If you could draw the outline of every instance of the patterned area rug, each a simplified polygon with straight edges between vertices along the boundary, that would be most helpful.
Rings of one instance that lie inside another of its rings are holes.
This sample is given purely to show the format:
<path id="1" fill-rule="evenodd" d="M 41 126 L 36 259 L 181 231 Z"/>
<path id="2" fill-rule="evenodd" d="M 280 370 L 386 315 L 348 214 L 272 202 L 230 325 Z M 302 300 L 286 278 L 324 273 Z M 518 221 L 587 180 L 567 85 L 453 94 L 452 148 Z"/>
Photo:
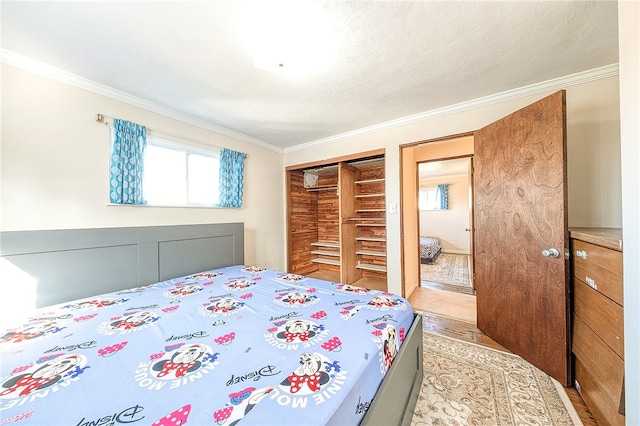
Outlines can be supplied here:
<path id="1" fill-rule="evenodd" d="M 442 253 L 438 258 L 434 264 L 421 264 L 421 280 L 425 281 L 471 287 L 469 275 L 469 261 L 467 255 Z"/>
<path id="2" fill-rule="evenodd" d="M 412 421 L 411 426 L 434 425 L 583 425 L 560 384 L 518 356 L 473 344 L 424 332 L 423 336 L 424 348 L 424 379 Z"/>

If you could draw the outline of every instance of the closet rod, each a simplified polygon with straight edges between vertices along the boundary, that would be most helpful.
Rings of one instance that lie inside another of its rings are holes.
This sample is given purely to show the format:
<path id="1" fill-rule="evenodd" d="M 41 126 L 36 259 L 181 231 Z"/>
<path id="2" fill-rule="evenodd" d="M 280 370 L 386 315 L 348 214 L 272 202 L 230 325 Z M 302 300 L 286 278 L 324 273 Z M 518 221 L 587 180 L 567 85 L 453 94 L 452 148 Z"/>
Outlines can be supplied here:
<path id="1" fill-rule="evenodd" d="M 160 137 L 165 136 L 179 139 L 202 146 L 206 147 L 220 150 L 222 147 L 210 144 L 173 133 L 161 130 L 153 129 L 145 126 L 148 132 L 155 134 Z M 103 114 L 98 113 L 96 118 L 96 122 L 103 124 L 109 127 L 112 127 L 112 123 L 114 118 Z"/>
<path id="2" fill-rule="evenodd" d="M 330 186 L 332 187 L 319 188 L 315 187 L 304 188 L 309 192 L 314 192 L 332 190 L 337 190 L 337 186 Z"/>

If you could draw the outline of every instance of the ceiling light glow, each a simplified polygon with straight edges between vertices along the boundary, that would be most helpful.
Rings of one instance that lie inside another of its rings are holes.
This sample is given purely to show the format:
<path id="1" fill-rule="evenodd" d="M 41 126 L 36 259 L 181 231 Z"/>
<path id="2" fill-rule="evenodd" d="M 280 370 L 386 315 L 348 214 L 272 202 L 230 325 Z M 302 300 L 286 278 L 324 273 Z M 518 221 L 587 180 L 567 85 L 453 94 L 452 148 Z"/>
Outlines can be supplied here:
<path id="1" fill-rule="evenodd" d="M 249 41 L 254 57 L 254 66 L 261 69 L 289 74 L 304 74 L 321 70 L 328 66 L 331 62 L 335 51 L 335 42 L 332 32 L 331 23 L 327 15 L 315 2 L 297 1 L 265 2 L 251 3 L 251 8 L 248 12 L 249 18 L 246 25 L 249 35 Z"/>

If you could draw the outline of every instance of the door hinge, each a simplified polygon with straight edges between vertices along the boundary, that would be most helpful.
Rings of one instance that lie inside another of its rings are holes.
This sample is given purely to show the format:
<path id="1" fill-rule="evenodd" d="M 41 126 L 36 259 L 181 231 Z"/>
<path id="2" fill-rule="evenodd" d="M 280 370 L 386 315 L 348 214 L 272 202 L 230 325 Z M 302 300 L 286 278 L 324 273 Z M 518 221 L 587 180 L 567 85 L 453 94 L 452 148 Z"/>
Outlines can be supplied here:
<path id="1" fill-rule="evenodd" d="M 564 254 L 565 259 L 569 259 L 570 257 L 570 251 L 567 247 L 566 249 L 565 247 Z"/>

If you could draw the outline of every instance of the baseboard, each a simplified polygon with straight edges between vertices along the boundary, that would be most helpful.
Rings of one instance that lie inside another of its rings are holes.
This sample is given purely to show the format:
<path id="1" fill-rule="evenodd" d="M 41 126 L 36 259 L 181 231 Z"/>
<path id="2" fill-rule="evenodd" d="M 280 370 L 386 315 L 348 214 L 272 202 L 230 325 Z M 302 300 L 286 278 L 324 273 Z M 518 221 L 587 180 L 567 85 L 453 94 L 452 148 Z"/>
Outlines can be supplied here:
<path id="1" fill-rule="evenodd" d="M 465 255 L 469 255 L 472 253 L 463 250 L 447 249 L 442 249 L 442 253 L 447 254 L 454 254 Z"/>

